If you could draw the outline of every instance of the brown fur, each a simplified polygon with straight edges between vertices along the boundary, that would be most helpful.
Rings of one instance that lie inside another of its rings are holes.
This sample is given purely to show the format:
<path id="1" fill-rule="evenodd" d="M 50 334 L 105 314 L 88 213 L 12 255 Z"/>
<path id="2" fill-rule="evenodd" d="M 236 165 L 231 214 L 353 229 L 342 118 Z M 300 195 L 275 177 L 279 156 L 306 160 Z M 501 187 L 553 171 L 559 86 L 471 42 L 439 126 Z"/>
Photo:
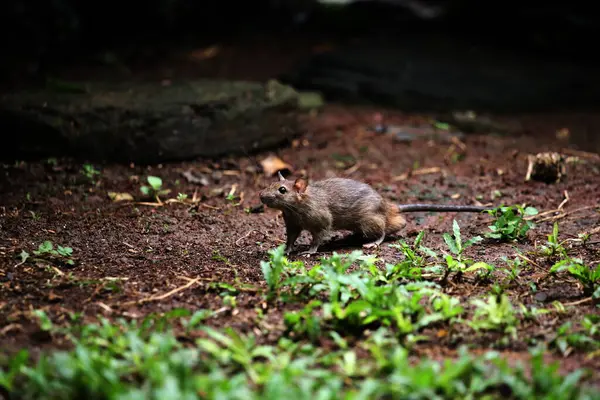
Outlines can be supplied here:
<path id="1" fill-rule="evenodd" d="M 307 254 L 315 253 L 320 245 L 330 232 L 337 230 L 347 230 L 361 234 L 373 241 L 364 247 L 374 247 L 382 243 L 386 235 L 397 232 L 405 225 L 405 221 L 394 204 L 387 201 L 371 187 L 365 183 L 343 178 L 333 178 L 315 182 L 309 185 L 305 179 L 300 178 L 295 181 L 286 180 L 281 175 L 279 180 L 260 192 L 261 202 L 269 207 L 282 210 L 287 232 L 286 254 L 294 249 L 295 241 L 303 230 L 308 230 L 312 236 L 312 242 Z"/>

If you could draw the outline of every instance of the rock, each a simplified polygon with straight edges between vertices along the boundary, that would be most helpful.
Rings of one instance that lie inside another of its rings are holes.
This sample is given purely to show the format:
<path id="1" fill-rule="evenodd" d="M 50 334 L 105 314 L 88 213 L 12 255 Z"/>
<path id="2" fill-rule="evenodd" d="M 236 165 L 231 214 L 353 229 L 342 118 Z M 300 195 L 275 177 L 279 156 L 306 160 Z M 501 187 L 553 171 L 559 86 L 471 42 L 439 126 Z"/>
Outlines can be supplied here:
<path id="1" fill-rule="evenodd" d="M 415 111 L 452 112 L 458 110 L 472 110 L 476 112 L 526 112 L 557 109 L 565 110 L 597 105 L 600 101 L 600 78 L 595 67 L 578 65 L 568 60 L 538 59 L 531 55 L 515 51 L 511 53 L 489 46 L 473 46 L 458 38 L 420 34 L 385 40 L 365 40 L 316 55 L 280 78 L 298 89 L 320 91 L 329 100 L 359 103 L 373 103 Z"/>
<path id="2" fill-rule="evenodd" d="M 89 84 L 81 91 L 44 91 L 8 94 L 0 97 L 0 131 L 4 133 L 5 142 L 0 151 L 0 158 L 13 160 L 46 157 L 67 156 L 93 161 L 133 162 L 142 164 L 244 153 L 275 146 L 289 139 L 298 132 L 298 93 L 291 88 L 274 81 L 265 84 L 206 80 L 172 84 L 164 86 L 159 83 Z"/>

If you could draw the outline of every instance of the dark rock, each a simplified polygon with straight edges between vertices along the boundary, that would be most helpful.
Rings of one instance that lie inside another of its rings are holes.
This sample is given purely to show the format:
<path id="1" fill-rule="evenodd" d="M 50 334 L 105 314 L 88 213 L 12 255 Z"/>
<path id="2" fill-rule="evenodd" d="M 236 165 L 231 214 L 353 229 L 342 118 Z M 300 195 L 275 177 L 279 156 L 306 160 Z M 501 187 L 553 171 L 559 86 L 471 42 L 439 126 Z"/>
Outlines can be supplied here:
<path id="1" fill-rule="evenodd" d="M 298 132 L 297 121 L 298 94 L 291 88 L 273 81 L 265 85 L 245 82 L 196 81 L 166 86 L 155 84 L 101 84 L 87 85 L 83 93 L 44 91 L 3 95 L 0 99 L 0 131 L 4 134 L 0 157 L 9 160 L 45 157 L 68 156 L 86 160 L 149 163 L 245 153 L 277 145 L 290 138 Z"/>
<path id="2" fill-rule="evenodd" d="M 600 103 L 600 78 L 595 67 L 577 65 L 566 60 L 539 59 L 522 52 L 509 52 L 490 46 L 474 46 L 459 38 L 424 35 L 410 35 L 385 41 L 370 39 L 316 55 L 293 71 L 282 77 L 282 81 L 290 84 L 299 89 L 320 91 L 330 100 L 360 103 L 374 103 L 415 111 L 451 112 L 458 110 L 471 110 L 479 112 L 517 112 L 594 107 Z"/>

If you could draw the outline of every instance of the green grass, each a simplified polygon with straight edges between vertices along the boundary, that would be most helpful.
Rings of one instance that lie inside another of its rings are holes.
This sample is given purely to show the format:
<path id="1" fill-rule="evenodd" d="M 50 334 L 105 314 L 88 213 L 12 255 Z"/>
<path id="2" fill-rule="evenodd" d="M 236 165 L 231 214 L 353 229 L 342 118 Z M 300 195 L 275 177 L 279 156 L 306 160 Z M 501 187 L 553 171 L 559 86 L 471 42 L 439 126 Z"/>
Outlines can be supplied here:
<path id="1" fill-rule="evenodd" d="M 185 317 L 175 317 L 166 324 L 150 317 L 141 323 L 122 320 L 114 323 L 101 319 L 99 323 L 72 327 L 65 333 L 73 343 L 73 350 L 43 354 L 37 362 L 29 362 L 28 351 L 24 349 L 12 359 L 0 376 L 0 385 L 18 399 L 242 399 L 362 399 L 385 398 L 428 399 L 493 399 L 497 398 L 528 399 L 597 399 L 599 394 L 578 384 L 584 372 L 578 371 L 564 377 L 557 373 L 557 365 L 544 363 L 542 349 L 532 350 L 529 365 L 511 367 L 495 352 L 475 357 L 461 349 L 459 358 L 440 363 L 427 359 L 411 362 L 408 351 L 385 329 L 376 330 L 358 345 L 364 354 L 360 358 L 356 350 L 341 347 L 333 351 L 324 351 L 311 345 L 281 338 L 276 346 L 258 345 L 252 336 L 241 336 L 232 330 L 217 331 L 202 325 L 197 327 L 205 336 L 188 345 L 178 341 L 172 329 L 172 323 L 190 321 Z"/>

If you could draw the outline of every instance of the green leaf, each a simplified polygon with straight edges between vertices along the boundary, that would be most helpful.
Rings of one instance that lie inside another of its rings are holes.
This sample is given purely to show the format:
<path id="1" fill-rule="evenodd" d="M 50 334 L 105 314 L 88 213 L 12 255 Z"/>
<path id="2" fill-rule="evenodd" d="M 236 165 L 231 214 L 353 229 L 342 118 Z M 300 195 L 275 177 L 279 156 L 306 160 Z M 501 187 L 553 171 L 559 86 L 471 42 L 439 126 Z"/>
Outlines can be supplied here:
<path id="1" fill-rule="evenodd" d="M 147 179 L 147 181 L 152 188 L 156 191 L 158 191 L 161 189 L 162 185 L 162 179 L 158 177 L 154 176 L 148 176 Z"/>
<path id="2" fill-rule="evenodd" d="M 482 269 L 491 270 L 494 268 L 490 265 L 484 262 L 477 262 L 472 265 L 468 267 L 463 271 L 466 272 L 471 272 Z"/>
<path id="3" fill-rule="evenodd" d="M 529 216 L 536 215 L 538 214 L 538 210 L 536 208 L 528 206 L 524 210 L 524 215 Z"/>
<path id="4" fill-rule="evenodd" d="M 422 240 L 424 236 L 424 231 L 420 231 L 416 238 L 415 239 L 414 243 L 414 247 L 417 248 L 419 247 Z"/>
<path id="5" fill-rule="evenodd" d="M 142 186 L 141 185 L 140 190 L 144 195 L 149 196 L 151 191 L 150 187 L 146 186 Z"/>
<path id="6" fill-rule="evenodd" d="M 8 371 L 5 372 L 4 369 L 0 369 L 0 388 L 5 388 L 8 392 L 12 391 L 15 377 L 19 374 L 29 358 L 29 353 L 26 349 L 22 349 L 10 359 L 8 367 Z"/>
<path id="7" fill-rule="evenodd" d="M 260 263 L 263 276 L 268 286 L 271 287 L 272 285 L 272 273 L 271 275 L 272 270 L 272 266 L 270 262 L 265 261 L 261 261 Z"/>
<path id="8" fill-rule="evenodd" d="M 63 247 L 59 245 L 58 247 L 57 245 L 57 250 L 58 254 L 62 256 L 67 257 L 71 256 L 73 252 L 73 249 L 69 247 Z"/>
<path id="9" fill-rule="evenodd" d="M 30 254 L 24 250 L 23 249 L 19 255 L 22 263 L 26 263 L 24 262 L 29 258 Z"/>
<path id="10" fill-rule="evenodd" d="M 438 255 L 431 249 L 427 247 L 423 246 L 421 246 L 420 245 L 419 250 L 428 256 L 433 258 L 437 258 Z"/>
<path id="11" fill-rule="evenodd" d="M 457 246 L 456 247 L 456 243 L 452 237 L 448 233 L 444 233 L 442 237 L 450 250 L 453 254 L 457 255 L 459 254 L 459 250 Z"/>
<path id="12" fill-rule="evenodd" d="M 464 248 L 466 248 L 472 246 L 473 244 L 481 242 L 484 239 L 480 236 L 476 236 L 471 238 L 464 244 Z"/>
<path id="13" fill-rule="evenodd" d="M 462 242 L 460 228 L 456 220 L 453 220 L 453 232 L 456 245 L 460 253 L 461 250 L 462 252 Z"/>
<path id="14" fill-rule="evenodd" d="M 45 312 L 42 310 L 34 310 L 33 313 L 38 319 L 40 323 L 40 329 L 43 331 L 49 331 L 51 330 L 53 326 L 52 322 Z"/>
<path id="15" fill-rule="evenodd" d="M 445 130 L 447 130 L 446 131 L 450 129 L 450 125 L 447 123 L 442 122 L 438 121 L 435 121 L 433 124 L 433 125 L 436 129 Z"/>
<path id="16" fill-rule="evenodd" d="M 34 251 L 34 254 L 39 255 L 51 252 L 53 249 L 53 245 L 51 241 L 46 240 L 43 243 L 39 245 L 38 250 Z"/>
<path id="17" fill-rule="evenodd" d="M 568 269 L 573 263 L 571 259 L 563 259 L 556 263 L 550 268 L 549 273 L 556 273 L 564 271 Z"/>

